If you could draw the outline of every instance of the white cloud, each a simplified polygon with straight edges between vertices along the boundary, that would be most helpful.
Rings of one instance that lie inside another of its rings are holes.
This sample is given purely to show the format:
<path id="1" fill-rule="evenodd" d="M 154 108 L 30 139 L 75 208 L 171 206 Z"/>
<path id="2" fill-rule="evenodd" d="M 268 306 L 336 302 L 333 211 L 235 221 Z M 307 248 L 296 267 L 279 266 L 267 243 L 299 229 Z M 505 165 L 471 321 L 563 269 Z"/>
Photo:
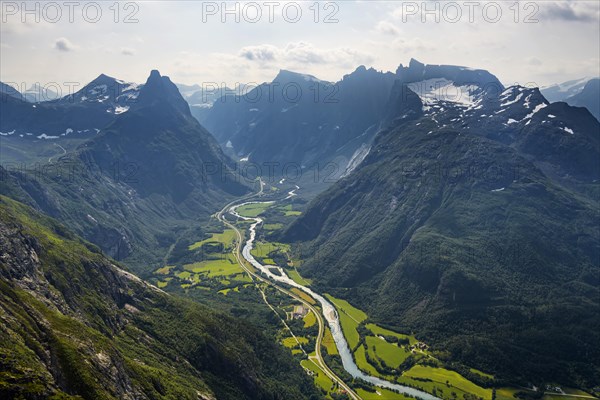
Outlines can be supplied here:
<path id="1" fill-rule="evenodd" d="M 55 49 L 59 51 L 66 52 L 72 51 L 76 48 L 75 47 L 67 38 L 63 37 L 56 39 L 54 46 Z"/>
<path id="2" fill-rule="evenodd" d="M 120 49 L 120 51 L 122 55 L 131 56 L 135 55 L 135 50 L 130 48 L 128 48 L 124 47 Z"/>
<path id="3" fill-rule="evenodd" d="M 376 30 L 377 32 L 389 35 L 396 36 L 400 34 L 400 30 L 393 24 L 387 21 L 381 21 L 376 25 Z"/>
<path id="4" fill-rule="evenodd" d="M 256 62 L 263 65 L 268 64 L 277 64 L 281 66 L 289 67 L 305 65 L 324 65 L 347 66 L 354 66 L 372 61 L 373 57 L 369 54 L 348 47 L 328 48 L 322 48 L 314 46 L 313 44 L 301 41 L 289 43 L 283 47 L 278 47 L 268 44 L 243 47 L 239 52 L 239 56 L 249 61 Z"/>
<path id="5" fill-rule="evenodd" d="M 567 21 L 572 22 L 590 22 L 597 21 L 600 16 L 600 9 L 598 2 L 574 1 L 555 1 L 553 2 L 542 3 L 540 7 L 540 20 L 546 19 Z"/>

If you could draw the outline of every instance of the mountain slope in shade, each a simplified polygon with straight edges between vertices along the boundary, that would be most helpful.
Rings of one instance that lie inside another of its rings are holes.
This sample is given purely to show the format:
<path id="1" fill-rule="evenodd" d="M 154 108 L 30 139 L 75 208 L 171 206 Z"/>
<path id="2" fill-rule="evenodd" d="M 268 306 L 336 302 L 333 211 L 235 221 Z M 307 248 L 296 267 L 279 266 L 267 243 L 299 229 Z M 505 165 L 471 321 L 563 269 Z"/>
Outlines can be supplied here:
<path id="1" fill-rule="evenodd" d="M 311 380 L 282 348 L 251 326 L 214 312 L 196 303 L 175 298 L 127 273 L 101 254 L 96 247 L 79 239 L 57 222 L 0 195 L 0 286 L 2 295 L 0 299 L 0 397 L 38 399 L 146 399 L 167 398 L 204 400 L 215 399 L 304 399 L 316 394 Z"/>
<path id="2" fill-rule="evenodd" d="M 494 95 L 477 92 L 467 102 L 442 96 L 436 90 L 418 90 L 408 83 L 395 107 L 417 100 L 405 118 L 396 118 L 390 127 L 378 133 L 368 154 L 353 172 L 317 197 L 285 233 L 284 240 L 298 243 L 306 260 L 302 271 L 320 283 L 319 291 L 330 291 L 367 310 L 370 316 L 402 330 L 414 332 L 452 354 L 453 358 L 523 384 L 537 379 L 591 388 L 600 378 L 597 325 L 600 321 L 598 260 L 600 256 L 597 203 L 600 151 L 600 125 L 587 110 L 560 103 L 549 104 L 537 89 L 510 87 Z M 440 87 L 447 87 L 446 76 L 431 77 L 442 81 Z"/>
<path id="3" fill-rule="evenodd" d="M 14 99 L 25 101 L 23 94 L 18 91 L 18 90 L 11 86 L 2 82 L 0 82 L 0 96 L 1 96 L 0 100 L 3 104 L 6 101 L 8 101 L 7 97 L 16 98 Z"/>
<path id="4" fill-rule="evenodd" d="M 235 175 L 230 168 L 231 160 L 224 156 L 214 139 L 190 114 L 189 108 L 169 79 L 153 71 L 130 110 L 120 115 L 101 133 L 81 146 L 74 152 L 66 154 L 41 172 L 34 170 L 5 170 L 7 177 L 0 182 L 2 191 L 59 219 L 85 238 L 97 244 L 109 255 L 120 260 L 127 258 L 131 266 L 148 269 L 150 262 L 160 260 L 184 229 L 191 226 L 196 218 L 206 218 L 226 200 L 250 191 L 243 181 L 236 180 Z"/>
<path id="5" fill-rule="evenodd" d="M 425 65 L 413 59 L 407 67 L 400 66 L 396 72 L 381 72 L 361 66 L 338 82 L 324 82 L 312 76 L 282 70 L 272 82 L 263 84 L 241 97 L 230 95 L 216 101 L 203 122 L 223 146 L 231 148 L 239 158 L 260 164 L 271 162 L 283 165 L 291 163 L 305 167 L 332 162 L 337 166 L 334 178 L 345 174 L 368 149 L 373 138 L 391 116 L 389 107 L 391 93 L 397 79 L 404 83 L 425 82 L 435 76 L 444 78 L 457 87 L 470 87 L 474 89 L 502 91 L 503 87 L 495 76 L 486 71 L 469 69 L 465 67 L 445 65 Z"/>
<path id="6" fill-rule="evenodd" d="M 565 102 L 573 106 L 584 107 L 588 109 L 599 121 L 600 119 L 600 78 L 598 78 L 589 80 L 580 92 L 566 99 Z"/>

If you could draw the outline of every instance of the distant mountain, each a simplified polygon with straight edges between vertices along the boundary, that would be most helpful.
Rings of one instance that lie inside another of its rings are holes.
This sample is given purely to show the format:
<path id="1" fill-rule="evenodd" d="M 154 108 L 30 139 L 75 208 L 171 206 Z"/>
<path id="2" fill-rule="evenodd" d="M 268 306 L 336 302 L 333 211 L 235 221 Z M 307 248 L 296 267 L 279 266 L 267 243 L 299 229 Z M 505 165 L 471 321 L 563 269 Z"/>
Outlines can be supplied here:
<path id="1" fill-rule="evenodd" d="M 0 131 L 11 135 L 43 139 L 59 139 L 68 135 L 87 134 L 94 134 L 114 120 L 114 116 L 125 112 L 135 103 L 140 89 L 139 85 L 124 82 L 102 74 L 78 91 L 56 100 L 48 101 L 33 105 L 24 99 L 11 98 L 3 104 L 5 110 L 0 125 Z"/>
<path id="2" fill-rule="evenodd" d="M 312 380 L 283 348 L 248 323 L 216 312 L 198 303 L 176 298 L 148 284 L 117 266 L 93 245 L 80 239 L 59 223 L 19 203 L 0 195 L 0 291 L 0 313 L 2 317 L 0 348 L 2 372 L 0 376 L 0 397 L 4 399 L 84 398 L 89 399 L 154 399 L 163 398 L 186 399 L 305 399 L 317 395 Z"/>
<path id="3" fill-rule="evenodd" d="M 311 76 L 282 70 L 271 83 L 262 84 L 242 96 L 230 95 L 215 102 L 204 123 L 222 145 L 232 148 L 239 158 L 248 158 L 251 162 L 262 163 L 266 162 L 293 163 L 299 166 L 306 165 L 325 158 L 332 159 L 336 156 L 344 157 L 346 164 L 356 149 L 364 143 L 369 143 L 382 116 L 394 79 L 394 75 L 381 73 L 361 67 L 336 84 L 319 80 Z"/>
<path id="4" fill-rule="evenodd" d="M 542 94 L 551 102 L 555 102 L 562 101 L 574 106 L 587 108 L 599 121 L 600 119 L 600 78 L 584 78 L 577 80 L 569 81 L 561 84 L 549 86 L 541 89 Z"/>
<path id="5" fill-rule="evenodd" d="M 33 103 L 57 100 L 61 97 L 60 94 L 51 89 L 51 85 L 45 85 L 43 86 L 39 83 L 34 83 L 29 89 L 25 90 L 22 94 L 26 100 Z"/>
<path id="6" fill-rule="evenodd" d="M 353 171 L 312 201 L 305 213 L 288 228 L 282 240 L 296 243 L 303 252 L 303 273 L 315 279 L 319 291 L 336 294 L 367 310 L 374 320 L 408 332 L 416 332 L 437 348 L 448 350 L 453 358 L 495 374 L 496 378 L 527 381 L 536 380 L 591 388 L 600 378 L 599 333 L 593 328 L 599 324 L 600 258 L 597 199 L 600 175 L 600 124 L 587 110 L 562 103 L 549 103 L 538 90 L 516 86 L 490 91 L 472 78 L 482 77 L 486 81 L 491 77 L 481 70 L 463 81 L 457 69 L 429 68 L 413 63 L 414 67 L 403 69 L 393 91 L 398 116 L 375 136 L 370 151 Z"/>
<path id="7" fill-rule="evenodd" d="M 599 78 L 589 80 L 580 92 L 566 99 L 565 101 L 572 106 L 585 107 L 600 121 L 600 78 Z"/>
<path id="8" fill-rule="evenodd" d="M 578 79 L 565 82 L 558 84 L 551 85 L 540 88 L 541 92 L 544 96 L 549 102 L 553 102 L 564 101 L 568 98 L 581 92 L 585 86 L 587 82 L 592 78 L 586 77 L 584 78 Z"/>
<path id="9" fill-rule="evenodd" d="M 424 65 L 413 59 L 408 67 L 400 66 L 396 73 L 386 73 L 360 67 L 337 83 L 322 81 L 312 76 L 282 70 L 272 82 L 263 84 L 241 97 L 232 95 L 219 99 L 209 111 L 204 124 L 224 147 L 232 149 L 239 158 L 260 164 L 265 163 L 294 164 L 308 168 L 316 163 L 324 164 L 331 162 L 338 166 L 330 178 L 337 178 L 346 174 L 367 153 L 374 136 L 386 120 L 395 116 L 389 114 L 397 111 L 389 108 L 390 97 L 395 81 L 410 82 L 424 81 L 433 76 L 444 77 L 458 87 L 471 85 L 475 88 L 502 90 L 502 86 L 496 77 L 485 71 L 453 66 Z"/>
<path id="10" fill-rule="evenodd" d="M 25 99 L 21 93 L 15 88 L 9 85 L 2 82 L 0 82 L 0 95 L 2 98 L 0 99 L 4 107 L 5 102 L 8 102 L 8 97 L 14 98 L 20 100 L 25 101 Z"/>
<path id="11" fill-rule="evenodd" d="M 113 116 L 113 122 L 73 151 L 65 154 L 41 171 L 33 169 L 9 169 L 0 183 L 1 193 L 10 195 L 64 222 L 82 236 L 98 245 L 109 255 L 120 260 L 128 258 L 131 265 L 144 269 L 149 269 L 148 263 L 161 257 L 185 229 L 193 225 L 196 218 L 206 218 L 228 199 L 246 193 L 249 189 L 244 182 L 236 180 L 232 167 L 232 161 L 225 156 L 211 135 L 192 117 L 188 105 L 170 80 L 153 70 L 145 84 L 135 91 L 135 102 L 126 103 L 131 107 L 127 111 Z M 92 93 L 88 91 L 75 95 L 74 102 L 88 104 L 90 98 L 82 99 L 86 93 L 95 95 L 98 102 L 120 101 L 118 96 L 112 97 L 108 92 Z M 92 90 L 97 87 L 103 88 L 104 83 L 97 81 L 87 86 Z"/>

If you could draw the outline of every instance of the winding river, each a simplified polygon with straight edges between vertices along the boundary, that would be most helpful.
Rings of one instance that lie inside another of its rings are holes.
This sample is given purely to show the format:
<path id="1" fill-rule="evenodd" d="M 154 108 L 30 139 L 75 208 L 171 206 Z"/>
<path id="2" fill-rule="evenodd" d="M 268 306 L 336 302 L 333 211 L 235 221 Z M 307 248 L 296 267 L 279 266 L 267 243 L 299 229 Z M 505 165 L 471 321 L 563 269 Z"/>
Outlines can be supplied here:
<path id="1" fill-rule="evenodd" d="M 236 210 L 239 207 L 249 204 L 257 204 L 274 203 L 272 202 L 247 202 L 232 207 L 228 210 L 231 214 L 243 220 L 249 221 L 253 221 L 249 229 L 249 237 L 242 250 L 242 254 L 245 259 L 265 276 L 273 281 L 279 282 L 300 289 L 312 297 L 320 303 L 322 308 L 323 314 L 330 328 L 335 343 L 342 360 L 343 367 L 349 374 L 355 378 L 361 379 L 376 386 L 394 390 L 399 392 L 426 400 L 439 400 L 438 398 L 428 393 L 409 387 L 390 382 L 374 376 L 368 375 L 361 371 L 355 363 L 351 352 L 342 331 L 339 318 L 336 309 L 327 299 L 311 290 L 311 289 L 292 280 L 281 267 L 269 265 L 264 265 L 257 261 L 251 253 L 256 236 L 256 228 L 264 221 L 258 217 L 254 218 L 241 216 Z M 272 269 L 276 269 L 281 275 L 273 273 Z"/>

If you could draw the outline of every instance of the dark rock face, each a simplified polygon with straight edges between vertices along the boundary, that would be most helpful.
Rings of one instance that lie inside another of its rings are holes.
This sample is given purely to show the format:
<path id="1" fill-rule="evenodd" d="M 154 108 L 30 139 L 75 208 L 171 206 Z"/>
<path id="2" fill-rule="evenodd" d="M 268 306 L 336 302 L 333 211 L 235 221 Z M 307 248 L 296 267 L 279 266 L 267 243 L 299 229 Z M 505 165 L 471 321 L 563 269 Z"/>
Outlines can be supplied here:
<path id="1" fill-rule="evenodd" d="M 600 78 L 596 78 L 588 81 L 581 92 L 573 96 L 566 99 L 565 102 L 573 106 L 582 107 L 586 107 L 597 120 L 600 120 Z"/>

